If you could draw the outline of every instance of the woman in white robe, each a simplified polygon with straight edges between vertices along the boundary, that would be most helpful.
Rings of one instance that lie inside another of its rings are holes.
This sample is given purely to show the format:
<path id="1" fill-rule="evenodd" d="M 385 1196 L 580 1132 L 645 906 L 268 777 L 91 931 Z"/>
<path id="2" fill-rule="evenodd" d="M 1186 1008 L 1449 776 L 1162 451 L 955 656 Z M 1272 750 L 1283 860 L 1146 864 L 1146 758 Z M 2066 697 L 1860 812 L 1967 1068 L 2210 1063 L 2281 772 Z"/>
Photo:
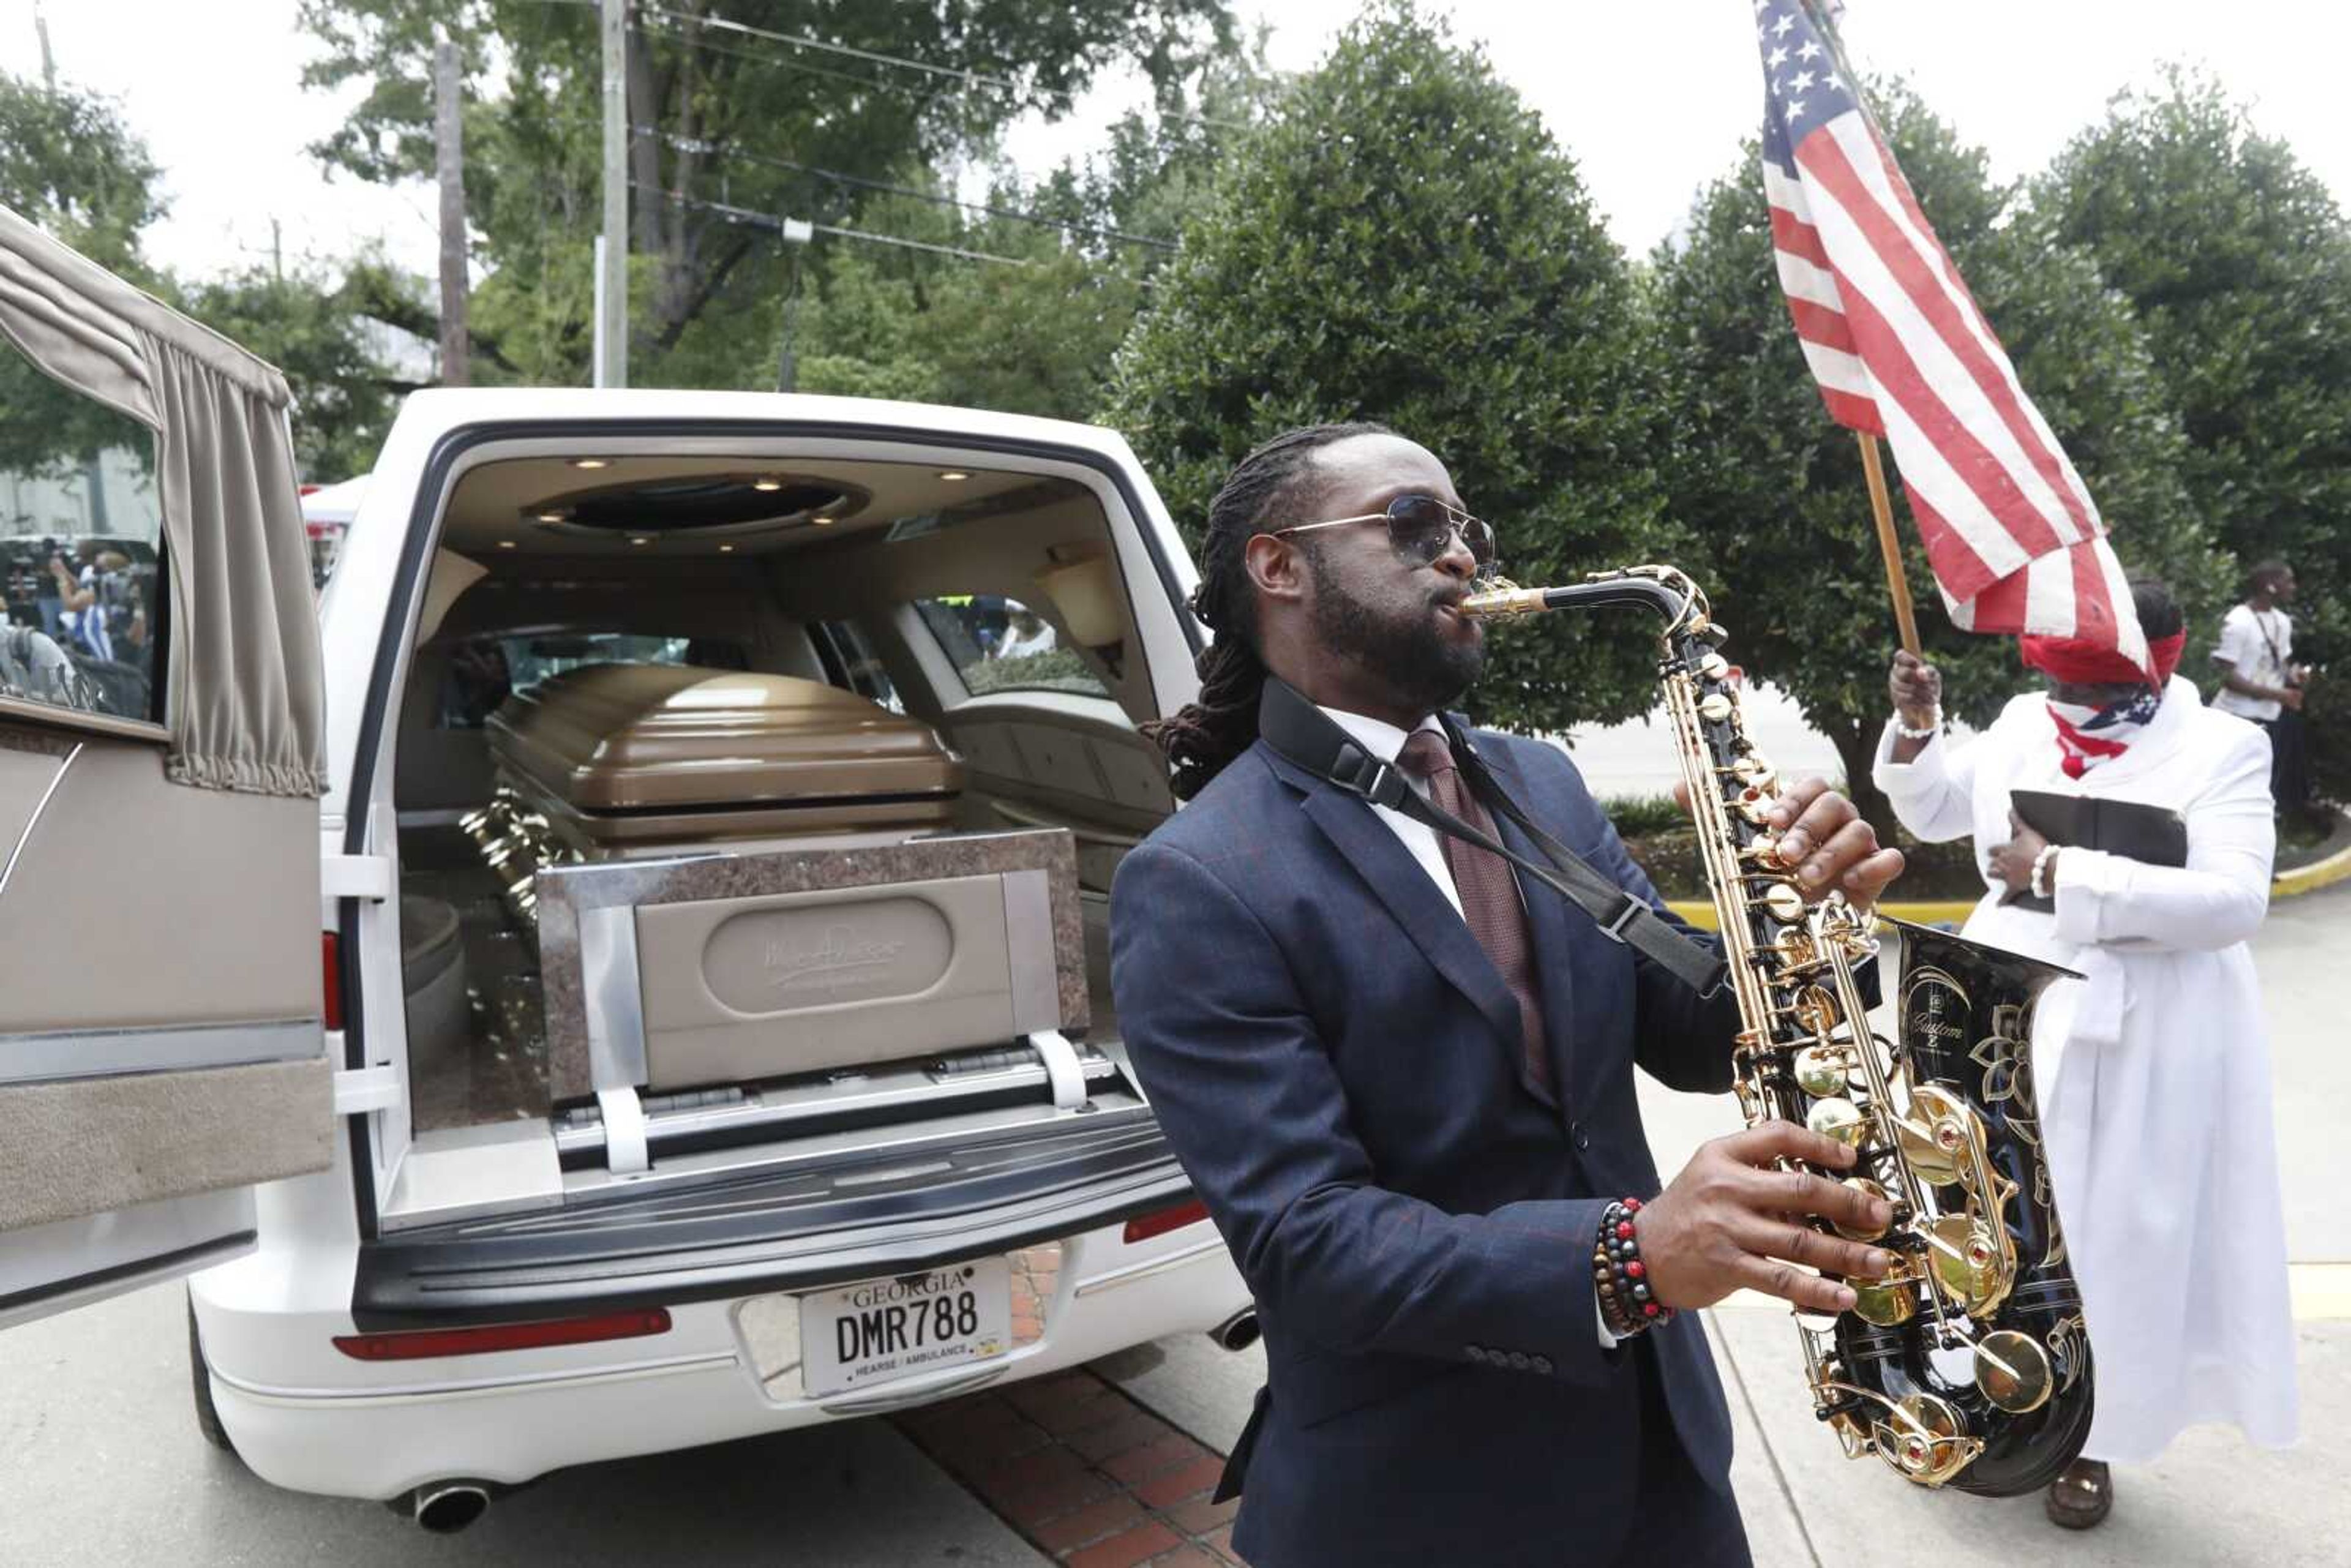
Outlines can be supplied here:
<path id="1" fill-rule="evenodd" d="M 2192 683 L 2171 677 L 2136 711 L 2144 721 L 2089 729 L 2069 728 L 2074 762 L 2061 741 L 2057 699 L 2096 702 L 2098 689 L 2053 679 L 2051 695 L 2019 695 L 1978 738 L 1954 747 L 1920 708 L 1940 692 L 1932 672 L 1904 653 L 1895 666 L 1896 717 L 1882 738 L 1873 776 L 1904 826 L 1924 841 L 1974 836 L 1989 888 L 1962 929 L 1967 937 L 2074 968 L 2086 977 L 2050 988 L 2034 1019 L 2033 1067 L 2060 1218 L 2083 1298 L 2095 1370 L 2095 1416 L 2084 1457 L 2050 1491 L 2051 1518 L 2076 1528 L 2096 1523 L 2112 1503 L 2107 1462 L 2148 1463 L 2189 1424 L 2231 1421 L 2259 1445 L 2285 1446 L 2296 1437 L 2297 1402 L 2267 1038 L 2249 941 L 2265 915 L 2274 844 L 2268 737 L 2248 722 L 2204 707 Z M 2053 915 L 2001 901 L 2026 883 L 2044 842 L 2011 816 L 2012 789 L 2112 798 L 2165 807 L 2186 819 L 2188 863 L 2166 868 L 2075 846 L 2050 852 L 2042 868 Z M 2141 588 L 2143 624 L 2179 626 L 2168 592 Z"/>

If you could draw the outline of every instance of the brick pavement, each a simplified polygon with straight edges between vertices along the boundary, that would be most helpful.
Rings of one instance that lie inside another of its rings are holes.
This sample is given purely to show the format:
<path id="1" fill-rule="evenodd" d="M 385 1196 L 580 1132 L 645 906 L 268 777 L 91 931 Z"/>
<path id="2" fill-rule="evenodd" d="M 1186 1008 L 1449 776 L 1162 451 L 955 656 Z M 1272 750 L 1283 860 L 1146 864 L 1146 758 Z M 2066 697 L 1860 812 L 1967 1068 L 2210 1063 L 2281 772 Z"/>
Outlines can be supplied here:
<path id="1" fill-rule="evenodd" d="M 1216 1568 L 1241 1562 L 1230 1546 L 1230 1522 L 1238 1504 L 1209 1502 L 1223 1458 L 1082 1367 L 915 1410 L 893 1418 L 900 1429 L 1040 1549 L 1071 1568 Z"/>

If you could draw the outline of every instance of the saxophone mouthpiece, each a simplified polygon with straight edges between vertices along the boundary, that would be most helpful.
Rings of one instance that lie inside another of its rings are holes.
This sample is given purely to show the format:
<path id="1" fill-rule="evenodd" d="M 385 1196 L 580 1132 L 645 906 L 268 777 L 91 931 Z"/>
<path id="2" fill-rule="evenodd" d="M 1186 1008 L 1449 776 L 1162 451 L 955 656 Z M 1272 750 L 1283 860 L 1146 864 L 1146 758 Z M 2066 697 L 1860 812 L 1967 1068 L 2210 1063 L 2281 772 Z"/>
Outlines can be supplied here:
<path id="1" fill-rule="evenodd" d="M 1541 613 L 1548 609 L 1543 590 L 1521 588 L 1505 579 L 1496 579 L 1487 590 L 1466 596 L 1458 606 L 1460 614 L 1478 619 L 1501 619 Z"/>

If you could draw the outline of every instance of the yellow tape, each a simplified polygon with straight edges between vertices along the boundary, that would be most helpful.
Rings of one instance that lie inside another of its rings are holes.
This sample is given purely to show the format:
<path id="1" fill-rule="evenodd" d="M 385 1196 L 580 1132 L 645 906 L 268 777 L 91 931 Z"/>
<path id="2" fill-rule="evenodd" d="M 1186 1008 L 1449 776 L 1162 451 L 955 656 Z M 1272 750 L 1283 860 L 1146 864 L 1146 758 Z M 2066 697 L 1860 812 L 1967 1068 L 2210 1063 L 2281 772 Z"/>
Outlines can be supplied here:
<path id="1" fill-rule="evenodd" d="M 1975 900 L 1944 901 L 1891 902 L 1877 905 L 1879 913 L 1890 917 L 1921 925 L 1931 925 L 1940 922 L 1961 923 L 1975 907 Z M 1710 901 L 1669 901 L 1668 907 L 1688 923 L 1704 930 L 1717 929 L 1716 913 Z"/>
<path id="2" fill-rule="evenodd" d="M 2351 849 L 2346 849 L 2313 863 L 2280 873 L 2273 880 L 2272 899 L 2296 896 L 2351 879 Z M 1975 907 L 1975 900 L 1888 902 L 1877 906 L 1882 915 L 1916 924 L 1963 923 Z M 1715 913 L 1711 901 L 1670 900 L 1667 906 L 1691 925 L 1708 930 L 1717 929 Z"/>

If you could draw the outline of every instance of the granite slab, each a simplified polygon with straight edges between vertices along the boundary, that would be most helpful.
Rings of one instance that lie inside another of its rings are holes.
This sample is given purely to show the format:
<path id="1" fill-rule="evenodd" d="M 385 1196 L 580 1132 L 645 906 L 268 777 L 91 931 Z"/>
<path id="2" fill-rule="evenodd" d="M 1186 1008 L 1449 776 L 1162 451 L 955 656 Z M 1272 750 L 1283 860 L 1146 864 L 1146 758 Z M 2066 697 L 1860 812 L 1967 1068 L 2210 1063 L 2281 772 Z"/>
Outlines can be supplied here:
<path id="1" fill-rule="evenodd" d="M 862 848 L 704 854 L 661 860 L 607 861 L 545 869 L 537 874 L 538 921 L 549 1086 L 556 1103 L 590 1097 L 593 1092 L 580 939 L 580 915 L 588 910 L 756 897 L 1030 871 L 1046 872 L 1061 1023 L 1063 1030 L 1083 1030 L 1090 1021 L 1085 949 L 1073 835 L 1059 829 L 939 836 Z"/>

